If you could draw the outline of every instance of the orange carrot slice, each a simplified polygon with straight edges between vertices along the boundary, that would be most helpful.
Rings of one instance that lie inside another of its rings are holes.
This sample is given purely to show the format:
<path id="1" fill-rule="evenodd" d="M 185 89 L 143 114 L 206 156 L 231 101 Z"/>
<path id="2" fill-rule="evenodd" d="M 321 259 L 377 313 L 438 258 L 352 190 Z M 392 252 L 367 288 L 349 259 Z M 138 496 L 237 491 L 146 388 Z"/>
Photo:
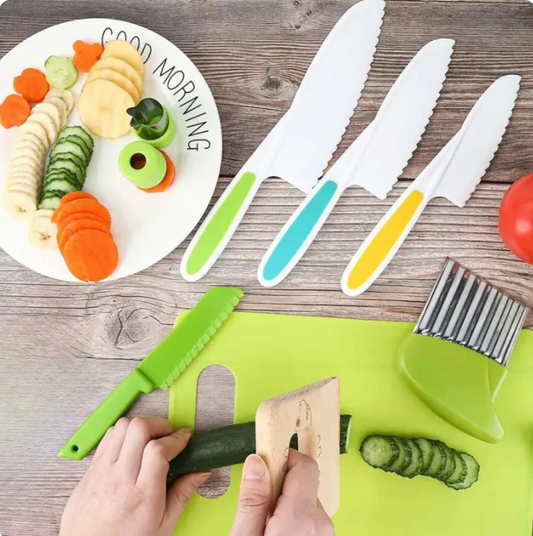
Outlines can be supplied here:
<path id="1" fill-rule="evenodd" d="M 28 118 L 31 112 L 30 106 L 26 99 L 19 95 L 8 95 L 0 106 L 0 123 L 4 128 L 9 128 L 22 125 Z"/>
<path id="2" fill-rule="evenodd" d="M 63 205 L 73 200 L 86 198 L 92 199 L 96 199 L 94 196 L 87 192 L 81 191 L 74 191 L 69 193 L 62 197 L 61 202 L 62 206 Z"/>
<path id="3" fill-rule="evenodd" d="M 74 221 L 81 220 L 93 220 L 99 222 L 103 224 L 107 227 L 107 230 L 110 230 L 110 225 L 106 223 L 106 221 L 100 217 L 95 214 L 87 212 L 76 212 L 76 213 L 66 216 L 61 220 L 61 224 L 59 230 L 64 228 Z"/>
<path id="4" fill-rule="evenodd" d="M 160 151 L 163 155 L 167 163 L 167 170 L 166 174 L 161 183 L 151 188 L 139 188 L 143 191 L 149 193 L 155 193 L 162 192 L 166 190 L 171 186 L 174 181 L 175 177 L 175 167 L 172 161 L 168 155 L 164 151 Z"/>
<path id="5" fill-rule="evenodd" d="M 118 251 L 115 243 L 111 235 L 105 232 L 95 229 L 86 229 L 79 231 L 71 236 L 64 246 L 62 252 L 64 258 L 71 273 L 77 278 L 83 281 L 90 282 L 94 282 L 102 280 L 110 276 L 114 271 L 118 265 Z"/>
<path id="6" fill-rule="evenodd" d="M 54 213 L 52 221 L 55 221 L 59 227 L 63 218 L 78 212 L 87 212 L 92 213 L 101 218 L 106 224 L 111 225 L 111 217 L 108 210 L 95 199 L 85 198 L 81 198 L 69 202 L 59 207 Z"/>
<path id="7" fill-rule="evenodd" d="M 33 68 L 30 68 L 23 70 L 22 74 L 14 79 L 13 86 L 15 91 L 21 95 L 29 102 L 39 102 L 43 100 L 49 90 L 49 85 L 46 79 L 45 74 L 38 70 Z"/>
<path id="8" fill-rule="evenodd" d="M 67 225 L 63 225 L 58 232 L 57 239 L 58 239 L 59 249 L 62 250 L 70 238 L 76 233 L 85 229 L 97 229 L 110 235 L 110 229 L 106 224 L 94 219 L 78 219 L 73 221 L 72 221 Z"/>
<path id="9" fill-rule="evenodd" d="M 80 40 L 79 40 L 74 43 L 73 48 L 75 51 L 73 62 L 75 66 L 79 71 L 88 73 L 99 59 L 105 49 L 101 44 L 97 43 L 90 44 Z"/>

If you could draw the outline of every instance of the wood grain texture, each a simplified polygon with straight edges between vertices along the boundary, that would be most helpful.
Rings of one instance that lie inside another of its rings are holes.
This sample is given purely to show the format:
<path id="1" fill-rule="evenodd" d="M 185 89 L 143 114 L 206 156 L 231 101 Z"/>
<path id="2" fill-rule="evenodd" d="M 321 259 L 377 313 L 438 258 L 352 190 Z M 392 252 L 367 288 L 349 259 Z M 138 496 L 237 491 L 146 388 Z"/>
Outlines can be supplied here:
<path id="1" fill-rule="evenodd" d="M 461 1 L 389 0 L 383 30 L 373 68 L 359 107 L 341 145 L 339 155 L 372 119 L 389 87 L 419 47 L 436 37 L 454 37 L 457 42 L 447 82 L 427 133 L 401 180 L 386 201 L 379 201 L 357 187 L 348 190 L 297 269 L 278 288 L 264 289 L 257 283 L 256 270 L 263 253 L 304 195 L 278 179 L 267 181 L 221 259 L 203 281 L 190 285 L 179 277 L 179 264 L 187 242 L 155 266 L 128 279 L 99 285 L 64 284 L 27 271 L 0 250 L 0 532 L 5 536 L 56 536 L 64 503 L 89 463 L 59 460 L 56 453 L 84 418 L 171 329 L 176 314 L 193 306 L 212 285 L 240 285 L 246 292 L 238 310 L 357 318 L 415 321 L 448 254 L 517 299 L 533 307 L 532 268 L 512 256 L 503 245 L 497 233 L 498 205 L 511 180 L 533 169 L 533 131 L 530 117 L 533 106 L 533 7 L 525 0 Z M 26 37 L 53 24 L 76 18 L 105 16 L 143 24 L 174 42 L 198 65 L 212 89 L 219 107 L 225 141 L 222 174 L 214 199 L 288 107 L 309 64 L 325 36 L 354 0 L 49 0 L 9 0 L 0 7 L 0 57 Z M 355 300 L 340 292 L 340 276 L 354 251 L 399 195 L 460 126 L 470 107 L 496 76 L 510 73 L 522 74 L 523 81 L 515 115 L 486 179 L 463 210 L 443 200 L 433 201 L 388 269 L 369 291 Z M 214 423 L 213 412 L 228 385 L 220 375 L 210 379 L 213 393 L 200 402 L 208 417 L 198 422 L 205 428 Z M 167 395 L 157 392 L 139 399 L 131 414 L 166 414 Z"/>

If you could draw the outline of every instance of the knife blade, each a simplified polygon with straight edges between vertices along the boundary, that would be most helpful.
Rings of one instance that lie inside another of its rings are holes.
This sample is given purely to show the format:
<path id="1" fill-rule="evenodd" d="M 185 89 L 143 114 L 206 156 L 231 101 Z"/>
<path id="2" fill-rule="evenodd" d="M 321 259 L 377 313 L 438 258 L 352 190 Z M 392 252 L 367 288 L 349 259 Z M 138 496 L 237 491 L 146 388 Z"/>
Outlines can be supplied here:
<path id="1" fill-rule="evenodd" d="M 345 189 L 352 185 L 362 186 L 375 196 L 384 199 L 401 174 L 420 140 L 432 114 L 444 82 L 453 51 L 454 41 L 449 39 L 439 39 L 426 44 L 413 58 L 395 82 L 383 102 L 374 120 L 340 158 L 295 212 L 278 235 L 263 258 L 258 270 L 258 280 L 263 286 L 270 287 L 277 285 L 290 273 L 305 253 L 325 222 Z"/>
<path id="2" fill-rule="evenodd" d="M 180 322 L 176 327 L 121 383 L 88 418 L 73 435 L 59 452 L 60 457 L 79 460 L 85 457 L 99 442 L 108 429 L 128 410 L 140 393 L 150 393 L 156 389 L 166 390 L 187 367 L 221 326 L 243 295 L 242 290 L 235 288 L 213 288 L 207 292 L 195 307 L 180 317 Z"/>
<path id="3" fill-rule="evenodd" d="M 385 4 L 384 0 L 363 0 L 348 10 L 334 27 L 318 51 L 304 78 L 289 110 L 267 138 L 254 153 L 232 181 L 206 218 L 187 249 L 181 263 L 181 275 L 187 281 L 197 281 L 207 273 L 225 248 L 238 226 L 263 181 L 270 176 L 278 176 L 305 192 L 309 192 L 322 174 L 342 137 L 357 104 L 367 78 L 380 34 Z"/>
<path id="4" fill-rule="evenodd" d="M 361 246 L 347 267 L 342 278 L 342 289 L 347 295 L 354 296 L 362 294 L 379 276 L 399 249 L 430 200 L 436 197 L 444 197 L 461 208 L 467 202 L 487 170 L 499 146 L 511 117 L 518 94 L 521 77 L 514 75 L 508 75 L 496 80 L 477 101 L 467 117 L 462 127 L 394 204 Z"/>

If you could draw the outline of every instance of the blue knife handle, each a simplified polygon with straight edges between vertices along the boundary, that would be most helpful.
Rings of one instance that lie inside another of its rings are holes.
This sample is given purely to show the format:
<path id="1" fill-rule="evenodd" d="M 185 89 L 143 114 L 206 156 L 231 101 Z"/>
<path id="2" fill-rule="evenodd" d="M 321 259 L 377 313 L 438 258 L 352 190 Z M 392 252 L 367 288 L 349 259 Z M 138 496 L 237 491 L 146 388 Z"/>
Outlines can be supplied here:
<path id="1" fill-rule="evenodd" d="M 327 180 L 317 185 L 292 216 L 278 235 L 263 258 L 258 271 L 258 279 L 263 286 L 270 287 L 277 285 L 289 274 L 305 253 L 325 222 L 343 191 L 335 181 Z"/>

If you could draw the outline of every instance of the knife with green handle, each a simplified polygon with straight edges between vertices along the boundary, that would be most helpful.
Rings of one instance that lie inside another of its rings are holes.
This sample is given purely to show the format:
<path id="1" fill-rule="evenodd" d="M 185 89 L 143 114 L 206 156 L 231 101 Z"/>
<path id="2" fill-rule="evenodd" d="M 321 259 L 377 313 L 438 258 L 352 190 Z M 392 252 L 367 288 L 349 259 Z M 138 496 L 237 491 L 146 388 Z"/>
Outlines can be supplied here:
<path id="1" fill-rule="evenodd" d="M 243 296 L 242 290 L 235 288 L 213 288 L 207 292 L 194 308 L 180 320 L 179 326 L 170 333 L 121 383 L 88 418 L 72 436 L 59 453 L 60 457 L 78 460 L 83 459 L 99 442 L 108 430 L 126 412 L 141 393 L 150 393 L 156 389 L 166 390 L 188 366 L 219 328 Z"/>
<path id="2" fill-rule="evenodd" d="M 321 176 L 341 140 L 362 92 L 372 63 L 381 29 L 385 6 L 384 0 L 362 0 L 348 10 L 334 27 L 318 51 L 302 81 L 290 108 L 241 169 L 207 217 L 189 245 L 182 260 L 180 269 L 182 277 L 188 281 L 198 281 L 209 271 L 229 242 L 263 181 L 270 177 L 280 177 L 308 195 Z"/>

